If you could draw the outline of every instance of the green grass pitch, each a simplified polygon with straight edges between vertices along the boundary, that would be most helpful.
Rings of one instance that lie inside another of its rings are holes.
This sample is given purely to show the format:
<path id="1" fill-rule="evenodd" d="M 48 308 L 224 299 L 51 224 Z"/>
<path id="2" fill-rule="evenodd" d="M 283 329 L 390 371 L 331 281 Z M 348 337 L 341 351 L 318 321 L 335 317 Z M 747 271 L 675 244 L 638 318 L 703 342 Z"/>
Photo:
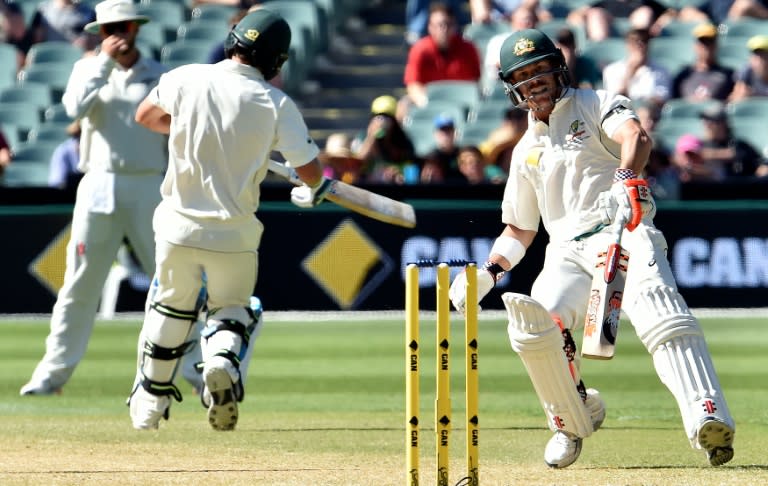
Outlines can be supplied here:
<path id="1" fill-rule="evenodd" d="M 379 318 L 342 313 L 319 320 L 299 321 L 266 312 L 264 329 L 257 341 L 237 431 L 216 433 L 208 426 L 204 410 L 185 382 L 180 384 L 185 400 L 172 406 L 170 419 L 156 431 L 133 431 L 125 402 L 133 378 L 139 319 L 98 322 L 85 358 L 59 397 L 18 397 L 18 392 L 42 355 L 48 327 L 47 319 L 0 320 L 0 418 L 0 485 L 138 484 L 166 485 L 405 485 L 404 374 L 404 333 L 402 316 L 393 313 Z M 689 448 L 674 400 L 655 375 L 650 358 L 626 322 L 622 323 L 616 357 L 610 361 L 581 361 L 586 385 L 600 389 L 609 410 L 602 430 L 585 441 L 580 461 L 565 470 L 548 470 L 542 461 L 543 448 L 550 435 L 529 379 L 506 337 L 506 323 L 500 314 L 480 315 L 480 481 L 486 485 L 768 485 L 768 388 L 766 379 L 768 366 L 767 316 L 701 319 L 715 364 L 737 425 L 735 460 L 721 468 L 708 467 L 704 453 Z M 424 314 L 421 329 L 421 484 L 435 484 L 433 411 L 435 371 L 434 317 Z M 451 484 L 459 483 L 464 468 L 463 385 L 463 323 L 455 314 L 451 325 L 453 428 L 451 439 Z"/>

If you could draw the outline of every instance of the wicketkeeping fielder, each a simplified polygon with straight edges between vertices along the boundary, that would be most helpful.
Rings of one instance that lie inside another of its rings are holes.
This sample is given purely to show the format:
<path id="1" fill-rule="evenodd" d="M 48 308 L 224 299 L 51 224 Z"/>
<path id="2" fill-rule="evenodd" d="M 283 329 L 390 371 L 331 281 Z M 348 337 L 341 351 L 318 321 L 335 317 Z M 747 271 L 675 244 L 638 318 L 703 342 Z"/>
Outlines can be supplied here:
<path id="1" fill-rule="evenodd" d="M 531 297 L 506 292 L 502 297 L 508 312 L 510 342 L 526 367 L 554 434 L 543 452 L 547 465 L 561 469 L 578 460 L 584 438 L 588 437 L 604 422 L 605 406 L 596 390 L 587 389 L 580 376 L 573 331 L 583 326 L 596 254 L 607 247 L 610 235 L 606 228 L 617 216 L 643 218 L 634 231 L 624 230 L 622 244 L 631 255 L 622 307 L 652 358 L 657 374 L 676 399 L 686 434 L 694 448 L 704 449 L 711 464 L 716 467 L 732 460 L 735 425 L 731 416 L 700 327 L 678 290 L 666 256 L 667 244 L 661 232 L 652 223 L 655 206 L 649 191 L 642 191 L 641 214 L 634 214 L 625 182 L 637 178 L 645 166 L 652 142 L 641 127 L 628 99 L 602 90 L 569 88 L 569 74 L 560 50 L 540 31 L 531 29 L 515 32 L 504 42 L 500 56 L 500 77 L 513 104 L 529 110 L 529 128 L 513 152 L 510 171 L 502 205 L 503 230 L 495 242 L 483 271 L 478 272 L 478 293 L 481 300 L 505 271 L 509 271 L 522 259 L 542 222 L 549 236 L 544 265 L 531 290 Z M 466 277 L 460 273 L 449 290 L 454 307 L 463 311 L 466 300 Z"/>

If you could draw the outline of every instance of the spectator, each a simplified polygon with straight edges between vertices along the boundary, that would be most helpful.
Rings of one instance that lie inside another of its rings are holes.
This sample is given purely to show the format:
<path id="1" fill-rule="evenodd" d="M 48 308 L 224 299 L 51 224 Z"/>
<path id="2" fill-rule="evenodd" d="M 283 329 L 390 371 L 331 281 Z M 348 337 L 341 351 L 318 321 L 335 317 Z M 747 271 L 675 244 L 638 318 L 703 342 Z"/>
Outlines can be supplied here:
<path id="1" fill-rule="evenodd" d="M 564 57 L 570 74 L 572 87 L 595 89 L 602 85 L 602 74 L 596 63 L 588 57 L 582 56 L 578 53 L 575 36 L 572 29 L 568 27 L 564 27 L 557 32 L 554 40 L 557 47 L 559 47 Z"/>
<path id="2" fill-rule="evenodd" d="M 672 98 L 684 98 L 691 101 L 698 101 L 714 99 L 719 100 L 726 100 L 733 89 L 733 70 L 727 67 L 721 66 L 717 61 L 717 51 L 718 31 L 716 25 L 705 23 L 695 27 L 692 32 L 696 40 L 694 44 L 694 51 L 696 58 L 693 64 L 686 66 L 678 73 L 673 82 Z"/>
<path id="3" fill-rule="evenodd" d="M 469 0 L 471 20 L 473 24 L 486 24 L 494 22 L 509 22 L 515 11 L 522 7 L 523 8 L 532 9 L 542 21 L 548 21 L 552 18 L 552 14 L 547 10 L 542 8 L 538 0 Z"/>
<path id="4" fill-rule="evenodd" d="M 38 9 L 31 21 L 29 29 L 33 34 L 34 42 L 57 41 L 69 42 L 86 50 L 90 50 L 99 40 L 83 30 L 85 25 L 95 20 L 95 11 L 90 5 L 84 2 L 76 2 L 72 0 L 46 0 L 38 5 Z"/>
<path id="5" fill-rule="evenodd" d="M 685 5 L 680 9 L 678 17 L 681 21 L 691 22 L 692 21 L 710 21 L 717 25 L 722 24 L 726 24 L 731 21 L 749 18 L 768 19 L 768 8 L 763 0 L 709 0 L 697 5 L 697 1 L 690 5 Z"/>
<path id="6" fill-rule="evenodd" d="M 6 168 L 11 164 L 13 155 L 9 144 L 5 137 L 5 135 L 0 128 L 0 176 L 2 176 Z"/>
<path id="7" fill-rule="evenodd" d="M 458 154 L 458 166 L 459 170 L 466 180 L 468 184 L 475 185 L 484 183 L 497 184 L 502 184 L 506 182 L 506 174 L 497 166 L 488 162 L 479 147 L 471 145 L 460 148 Z"/>
<path id="8" fill-rule="evenodd" d="M 449 116 L 441 114 L 434 118 L 434 134 L 435 148 L 425 156 L 420 179 L 422 183 L 437 183 L 448 182 L 453 183 L 466 181 L 463 174 L 459 171 L 458 160 L 459 148 L 456 144 L 456 136 L 455 121 Z"/>
<path id="9" fill-rule="evenodd" d="M 432 0 L 407 0 L 405 14 L 406 30 L 405 39 L 407 44 L 411 46 L 420 39 L 427 35 L 427 28 L 430 4 Z M 466 0 L 446 0 L 444 3 L 455 12 L 459 12 Z"/>
<path id="10" fill-rule="evenodd" d="M 326 177 L 340 180 L 346 183 L 353 184 L 361 181 L 363 165 L 362 160 L 354 156 L 350 148 L 351 142 L 348 136 L 344 133 L 333 133 L 327 138 L 324 150 L 320 154 L 318 158 L 324 167 L 324 176 Z"/>
<path id="11" fill-rule="evenodd" d="M 650 59 L 648 55 L 648 46 L 650 35 L 647 29 L 633 29 L 629 30 L 625 37 L 627 54 L 625 58 L 609 64 L 603 69 L 603 86 L 605 90 L 627 96 L 635 101 L 651 101 L 657 103 L 663 103 L 670 97 L 671 81 L 667 70 Z"/>
<path id="12" fill-rule="evenodd" d="M 505 112 L 504 117 L 500 125 L 491 132 L 488 137 L 479 146 L 489 164 L 495 166 L 504 173 L 508 173 L 509 165 L 511 158 L 512 151 L 528 127 L 528 111 L 514 107 L 510 107 Z"/>
<path id="13" fill-rule="evenodd" d="M 677 171 L 679 180 L 683 183 L 694 182 L 721 181 L 725 178 L 725 172 L 724 167 L 715 161 L 706 161 L 702 156 L 703 142 L 696 136 L 691 134 L 687 134 L 682 136 L 677 140 L 672 161 Z"/>
<path id="14" fill-rule="evenodd" d="M 736 73 L 734 88 L 728 99 L 730 102 L 742 100 L 751 96 L 768 96 L 768 35 L 756 35 L 749 39 L 747 46 L 751 53 L 749 57 L 748 64 Z"/>
<path id="15" fill-rule="evenodd" d="M 567 16 L 568 22 L 573 25 L 584 28 L 588 40 L 598 42 L 617 35 L 618 33 L 614 28 L 614 18 L 628 18 L 631 28 L 647 30 L 653 36 L 658 35 L 665 24 L 676 17 L 676 12 L 655 0 L 598 0 L 598 1 L 576 9 Z"/>
<path id="16" fill-rule="evenodd" d="M 390 183 L 401 184 L 405 182 L 403 172 L 404 166 L 415 163 L 416 159 L 415 150 L 412 142 L 396 117 L 398 106 L 398 102 L 393 96 L 386 95 L 375 98 L 371 106 L 371 115 L 367 128 L 358 135 L 353 142 L 351 147 L 354 156 L 362 160 L 367 174 L 367 181 L 374 183 Z"/>
<path id="17" fill-rule="evenodd" d="M 702 148 L 700 154 L 705 163 L 718 167 L 723 167 L 726 176 L 754 176 L 756 170 L 762 161 L 759 153 L 748 143 L 738 138 L 732 133 L 724 106 L 719 104 L 703 110 L 700 115 L 704 125 L 704 132 Z"/>
<path id="18" fill-rule="evenodd" d="M 77 186 L 83 174 L 78 168 L 80 157 L 80 141 L 81 129 L 79 121 L 75 120 L 67 126 L 68 139 L 60 144 L 55 150 L 51 157 L 50 164 L 48 186 L 61 189 L 71 189 Z"/>
<path id="19" fill-rule="evenodd" d="M 18 4 L 14 2 L 10 3 L 0 2 L 0 28 L 0 32 L 2 32 L 2 41 L 16 48 L 17 54 L 17 61 L 16 70 L 18 71 L 24 66 L 25 62 L 26 56 L 33 42 L 33 38 L 31 33 L 27 27 L 23 12 Z"/>
<path id="20" fill-rule="evenodd" d="M 428 30 L 429 35 L 416 42 L 410 50 L 405 68 L 404 79 L 407 94 L 404 103 L 425 106 L 428 102 L 426 85 L 431 82 L 445 80 L 479 81 L 481 74 L 479 55 L 475 46 L 460 35 L 457 27 L 455 13 L 443 3 L 435 2 L 430 7 Z"/>
<path id="21" fill-rule="evenodd" d="M 520 30 L 531 28 L 535 28 L 539 23 L 539 18 L 534 8 L 525 5 L 521 5 L 512 12 L 509 18 L 509 31 L 497 34 L 491 37 L 486 44 L 485 55 L 483 62 L 482 85 L 484 93 L 490 93 L 499 81 L 498 76 L 500 52 L 503 42 L 513 32 Z"/>

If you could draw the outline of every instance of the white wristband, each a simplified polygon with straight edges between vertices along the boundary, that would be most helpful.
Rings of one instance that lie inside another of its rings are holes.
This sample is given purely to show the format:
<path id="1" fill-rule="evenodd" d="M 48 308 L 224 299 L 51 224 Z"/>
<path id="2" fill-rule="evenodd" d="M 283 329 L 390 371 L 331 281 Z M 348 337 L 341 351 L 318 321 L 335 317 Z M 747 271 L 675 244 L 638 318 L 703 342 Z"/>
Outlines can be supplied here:
<path id="1" fill-rule="evenodd" d="M 517 239 L 509 236 L 499 236 L 495 241 L 490 251 L 491 254 L 497 254 L 502 256 L 509 262 L 510 266 L 509 270 L 517 265 L 525 255 L 526 249 L 524 245 Z"/>

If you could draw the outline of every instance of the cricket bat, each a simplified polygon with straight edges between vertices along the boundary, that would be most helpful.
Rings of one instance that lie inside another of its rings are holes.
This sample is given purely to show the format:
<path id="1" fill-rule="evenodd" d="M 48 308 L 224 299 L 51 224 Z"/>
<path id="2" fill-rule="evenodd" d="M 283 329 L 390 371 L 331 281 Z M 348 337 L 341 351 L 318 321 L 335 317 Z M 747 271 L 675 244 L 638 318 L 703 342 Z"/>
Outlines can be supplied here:
<path id="1" fill-rule="evenodd" d="M 416 218 L 414 208 L 410 205 L 347 183 L 333 179 L 330 188 L 325 198 L 341 206 L 368 217 L 383 222 L 408 228 L 414 228 L 416 224 Z M 277 161 L 269 160 L 269 170 L 283 177 L 295 185 L 302 185 L 303 183 L 293 169 Z"/>
<path id="2" fill-rule="evenodd" d="M 628 252 L 621 247 L 621 236 L 627 221 L 618 217 L 612 226 L 613 239 L 605 250 L 598 253 L 594 270 L 584 328 L 581 354 L 584 358 L 607 360 L 614 356 L 615 346 L 619 323 L 629 257 Z"/>

